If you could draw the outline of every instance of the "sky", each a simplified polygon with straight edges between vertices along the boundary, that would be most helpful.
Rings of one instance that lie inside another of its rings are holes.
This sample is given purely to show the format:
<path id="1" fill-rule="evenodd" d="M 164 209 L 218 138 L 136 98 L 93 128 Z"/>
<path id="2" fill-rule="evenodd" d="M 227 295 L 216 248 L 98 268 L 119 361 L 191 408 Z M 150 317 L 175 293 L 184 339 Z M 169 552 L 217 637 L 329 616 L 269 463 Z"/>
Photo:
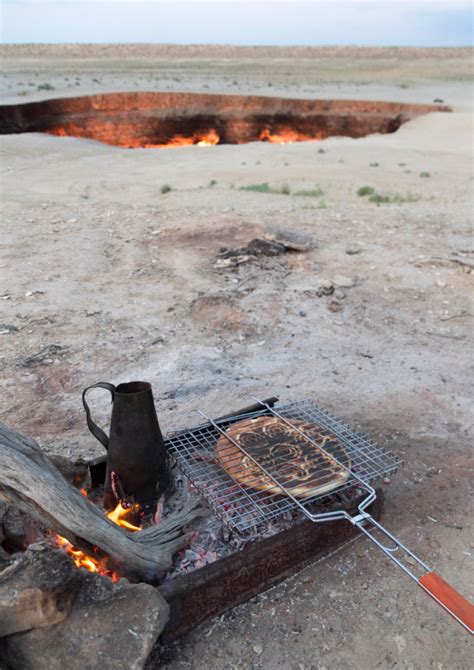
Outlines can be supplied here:
<path id="1" fill-rule="evenodd" d="M 0 39 L 2 43 L 128 43 L 271 45 L 354 45 L 395 46 L 467 46 L 472 44 L 473 11 L 471 2 L 459 0 L 378 0 L 157 0 L 1 0 Z"/>

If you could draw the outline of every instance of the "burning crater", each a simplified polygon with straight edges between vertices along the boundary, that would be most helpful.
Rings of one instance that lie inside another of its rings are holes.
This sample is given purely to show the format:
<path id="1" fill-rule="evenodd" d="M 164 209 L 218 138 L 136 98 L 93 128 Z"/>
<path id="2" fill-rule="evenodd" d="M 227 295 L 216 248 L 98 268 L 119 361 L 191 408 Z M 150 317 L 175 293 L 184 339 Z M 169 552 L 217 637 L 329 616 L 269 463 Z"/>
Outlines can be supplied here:
<path id="1" fill-rule="evenodd" d="M 338 100 L 314 100 L 253 96 L 199 94 L 195 93 L 129 92 L 55 99 L 22 104 L 0 106 L 0 134 L 42 132 L 54 135 L 93 139 L 107 144 L 128 148 L 161 148 L 191 145 L 240 144 L 256 141 L 284 144 L 299 141 L 313 141 L 335 136 L 361 137 L 374 133 L 393 133 L 404 123 L 419 115 L 437 111 L 451 111 L 447 106 L 370 101 Z"/>

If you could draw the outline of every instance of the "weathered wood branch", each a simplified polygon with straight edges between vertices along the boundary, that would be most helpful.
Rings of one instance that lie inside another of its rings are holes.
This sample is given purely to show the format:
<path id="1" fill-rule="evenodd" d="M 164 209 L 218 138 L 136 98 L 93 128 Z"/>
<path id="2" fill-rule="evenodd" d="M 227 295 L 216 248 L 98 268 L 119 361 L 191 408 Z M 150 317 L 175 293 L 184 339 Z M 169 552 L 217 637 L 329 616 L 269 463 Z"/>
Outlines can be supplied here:
<path id="1" fill-rule="evenodd" d="M 86 551 L 96 547 L 107 558 L 108 566 L 126 576 L 152 582 L 157 581 L 170 567 L 173 554 L 185 545 L 192 533 L 182 533 L 182 528 L 203 512 L 194 501 L 190 501 L 179 511 L 168 517 L 159 525 L 133 533 L 124 530 L 107 519 L 102 512 L 76 489 L 68 483 L 35 441 L 0 423 L 0 496 L 12 505 L 33 516 L 42 524 L 68 539 L 72 543 Z"/>

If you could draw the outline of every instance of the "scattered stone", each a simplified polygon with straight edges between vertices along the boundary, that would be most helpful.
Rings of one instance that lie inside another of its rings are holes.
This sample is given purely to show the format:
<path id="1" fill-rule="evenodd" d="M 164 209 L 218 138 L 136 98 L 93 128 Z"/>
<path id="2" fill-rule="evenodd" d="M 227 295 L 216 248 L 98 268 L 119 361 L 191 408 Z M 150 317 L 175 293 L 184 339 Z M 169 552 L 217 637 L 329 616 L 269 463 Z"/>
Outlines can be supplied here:
<path id="1" fill-rule="evenodd" d="M 28 546 L 36 542 L 40 536 L 38 528 L 33 519 L 28 515 L 24 514 L 18 510 L 8 506 L 0 513 L 0 533 L 3 537 L 1 541 L 5 549 L 11 552 L 22 552 L 26 550 Z"/>
<path id="2" fill-rule="evenodd" d="M 0 637 L 42 626 L 49 626 L 59 623 L 67 617 L 80 582 L 80 573 L 65 553 L 44 543 L 32 544 L 25 553 L 18 554 L 18 559 L 0 573 Z M 22 667 L 17 663 L 14 667 Z"/>
<path id="3" fill-rule="evenodd" d="M 25 292 L 25 297 L 30 297 L 36 295 L 44 295 L 45 292 L 44 291 L 36 290 L 32 291 L 30 290 Z"/>
<path id="4" fill-rule="evenodd" d="M 339 276 L 334 277 L 333 282 L 336 286 L 344 288 L 351 288 L 355 286 L 355 281 L 353 278 L 337 275 Z"/>
<path id="5" fill-rule="evenodd" d="M 10 333 L 14 332 L 18 332 L 18 328 L 15 326 L 9 324 L 5 324 L 1 323 L 0 326 L 0 335 L 10 334 Z"/>
<path id="6" fill-rule="evenodd" d="M 334 291 L 334 298 L 338 300 L 342 300 L 345 298 L 346 294 L 342 289 L 339 288 Z"/>
<path id="7" fill-rule="evenodd" d="M 255 654 L 260 655 L 263 653 L 263 646 L 260 644 L 254 644 L 252 648 Z"/>
<path id="8" fill-rule="evenodd" d="M 349 255 L 355 255 L 361 253 L 362 249 L 359 247 L 348 247 L 345 251 L 346 254 Z"/>
<path id="9" fill-rule="evenodd" d="M 331 295 L 334 291 L 334 285 L 330 280 L 320 279 L 318 287 L 315 294 L 319 297 Z"/>
<path id="10" fill-rule="evenodd" d="M 305 252 L 309 251 L 315 247 L 312 237 L 308 235 L 287 229 L 279 228 L 271 228 L 264 236 L 267 240 L 271 240 L 281 245 L 288 250 Z"/>
<path id="11" fill-rule="evenodd" d="M 156 588 L 147 584 L 129 584 L 125 579 L 116 585 L 106 578 L 93 573 L 86 573 L 81 575 L 80 588 L 68 617 L 56 625 L 45 628 L 39 628 L 7 637 L 5 641 L 5 655 L 12 668 L 20 668 L 24 670 L 61 670 L 72 667 L 87 670 L 98 668 L 102 670 L 116 670 L 121 667 L 130 670 L 142 670 L 158 637 L 169 619 L 169 606 Z M 76 574 L 82 574 L 74 568 Z"/>
<path id="12" fill-rule="evenodd" d="M 45 364 L 50 364 L 54 361 L 51 358 L 52 355 L 63 355 L 68 352 L 68 348 L 60 345 L 51 344 L 47 346 L 39 352 L 28 357 L 20 360 L 18 364 L 22 367 L 33 367 L 37 365 Z"/>
<path id="13" fill-rule="evenodd" d="M 337 312 L 341 311 L 342 307 L 342 304 L 338 301 L 334 299 L 332 299 L 328 304 L 328 309 L 333 312 Z"/>
<path id="14" fill-rule="evenodd" d="M 299 316 L 302 317 L 306 317 L 307 315 L 306 311 L 302 310 L 299 311 Z"/>
<path id="15" fill-rule="evenodd" d="M 446 281 L 441 279 L 437 279 L 435 283 L 437 287 L 441 288 L 445 288 L 447 286 L 447 282 Z"/>

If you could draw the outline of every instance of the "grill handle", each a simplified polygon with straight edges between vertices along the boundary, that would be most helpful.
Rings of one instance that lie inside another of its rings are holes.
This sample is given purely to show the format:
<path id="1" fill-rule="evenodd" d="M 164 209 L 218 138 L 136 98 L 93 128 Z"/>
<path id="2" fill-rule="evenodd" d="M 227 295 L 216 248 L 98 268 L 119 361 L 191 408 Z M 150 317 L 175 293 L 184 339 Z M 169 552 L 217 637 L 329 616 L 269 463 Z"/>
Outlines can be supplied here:
<path id="1" fill-rule="evenodd" d="M 399 540 L 379 523 L 370 514 L 363 512 L 348 520 L 362 532 L 429 595 L 472 635 L 474 631 L 474 606 L 436 573 L 432 570 Z M 414 572 L 403 560 L 408 561 L 412 565 L 422 569 L 425 573 L 419 578 Z M 377 538 L 376 533 L 382 536 Z"/>

